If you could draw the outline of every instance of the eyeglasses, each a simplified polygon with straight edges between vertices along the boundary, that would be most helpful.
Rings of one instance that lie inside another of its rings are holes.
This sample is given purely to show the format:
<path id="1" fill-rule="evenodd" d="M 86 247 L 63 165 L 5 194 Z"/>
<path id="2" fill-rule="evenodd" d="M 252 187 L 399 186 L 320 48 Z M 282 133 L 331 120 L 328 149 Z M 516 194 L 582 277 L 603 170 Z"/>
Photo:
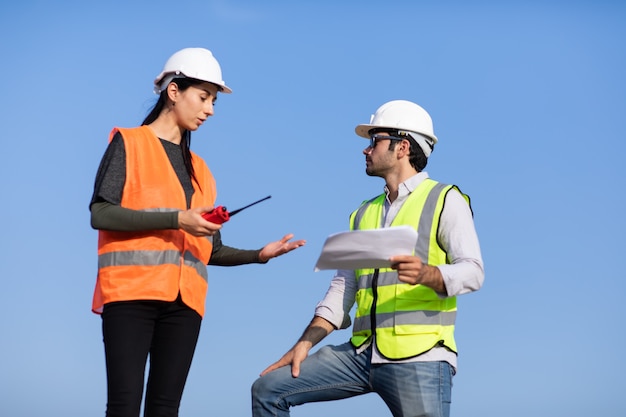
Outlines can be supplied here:
<path id="1" fill-rule="evenodd" d="M 375 148 L 377 143 L 382 140 L 392 140 L 401 141 L 405 139 L 400 137 L 375 134 L 370 136 L 370 143 L 369 147 L 373 149 Z"/>

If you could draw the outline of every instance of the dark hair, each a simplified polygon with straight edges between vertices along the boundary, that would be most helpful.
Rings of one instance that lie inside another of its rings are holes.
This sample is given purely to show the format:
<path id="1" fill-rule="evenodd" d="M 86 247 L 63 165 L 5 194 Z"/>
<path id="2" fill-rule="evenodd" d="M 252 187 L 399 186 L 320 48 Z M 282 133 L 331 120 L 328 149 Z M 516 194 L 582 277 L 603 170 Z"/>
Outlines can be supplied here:
<path id="1" fill-rule="evenodd" d="M 198 183 L 192 163 L 192 157 L 190 149 L 191 132 L 186 129 L 183 133 L 180 144 L 182 152 L 184 164 L 191 178 Z M 161 93 L 157 101 L 149 113 L 143 121 L 142 125 L 150 124 L 156 120 L 166 106 L 168 98 L 167 89 L 164 89 Z M 197 85 L 202 83 L 202 81 L 191 78 L 176 78 L 171 81 L 176 83 L 181 92 L 192 86 Z"/>
<path id="2" fill-rule="evenodd" d="M 419 144 L 410 136 L 406 136 L 406 138 L 410 144 L 410 150 L 409 161 L 412 166 L 419 172 L 423 171 L 427 164 L 428 160 Z"/>

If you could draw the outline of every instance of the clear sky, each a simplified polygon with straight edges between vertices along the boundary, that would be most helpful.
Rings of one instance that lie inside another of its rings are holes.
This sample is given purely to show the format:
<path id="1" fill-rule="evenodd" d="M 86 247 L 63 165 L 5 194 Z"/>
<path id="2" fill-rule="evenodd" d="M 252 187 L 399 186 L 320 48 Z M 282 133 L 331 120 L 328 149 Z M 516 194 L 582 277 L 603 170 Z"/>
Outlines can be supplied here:
<path id="1" fill-rule="evenodd" d="M 454 381 L 452 415 L 456 417 L 624 416 L 624 314 L 625 273 L 620 264 L 625 246 L 624 158 L 626 154 L 626 3 L 617 1 L 327 1 L 178 0 L 173 1 L 23 1 L 0 4 L 0 56 L 2 147 L 0 217 L 4 219 L 0 257 L 0 415 L 7 417 L 59 416 L 76 417 L 104 416 L 106 398 L 104 357 L 99 316 L 89 312 L 96 273 L 96 232 L 90 228 L 88 207 L 96 171 L 112 126 L 137 126 L 155 101 L 151 83 L 173 51 L 196 45 L 212 49 L 234 94 L 219 96 L 214 117 L 193 134 L 192 149 L 205 159 L 218 183 L 218 203 L 233 209 L 270 194 L 273 198 L 236 216 L 222 228 L 225 244 L 255 249 L 290 232 L 308 241 L 306 246 L 266 264 L 210 269 L 207 311 L 181 408 L 181 416 L 248 416 L 250 406 L 249 389 L 259 372 L 289 349 L 309 321 L 332 276 L 332 271 L 312 271 L 326 236 L 347 229 L 348 215 L 361 201 L 382 192 L 383 180 L 365 175 L 362 151 L 367 142 L 354 134 L 355 125 L 366 122 L 379 105 L 394 98 L 415 101 L 430 112 L 439 141 L 426 169 L 432 178 L 457 185 L 471 197 L 486 269 L 485 286 L 478 292 L 460 297 L 457 330 L 459 369 Z M 379 397 L 371 395 L 349 400 L 294 408 L 295 417 L 355 415 L 367 417 L 390 415 Z M 350 330 L 333 333 L 323 344 L 348 341 Z"/>

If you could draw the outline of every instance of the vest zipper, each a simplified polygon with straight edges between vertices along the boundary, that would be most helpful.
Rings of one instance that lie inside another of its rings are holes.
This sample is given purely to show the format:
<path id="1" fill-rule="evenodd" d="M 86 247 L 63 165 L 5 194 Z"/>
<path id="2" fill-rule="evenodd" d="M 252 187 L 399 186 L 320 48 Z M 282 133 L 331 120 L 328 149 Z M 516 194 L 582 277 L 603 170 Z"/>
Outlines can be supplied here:
<path id="1" fill-rule="evenodd" d="M 376 316 L 377 292 L 377 286 L 379 274 L 379 269 L 375 269 L 372 279 L 372 287 L 373 297 L 372 306 L 370 310 L 370 322 L 372 337 L 372 343 L 375 343 L 376 329 Z"/>

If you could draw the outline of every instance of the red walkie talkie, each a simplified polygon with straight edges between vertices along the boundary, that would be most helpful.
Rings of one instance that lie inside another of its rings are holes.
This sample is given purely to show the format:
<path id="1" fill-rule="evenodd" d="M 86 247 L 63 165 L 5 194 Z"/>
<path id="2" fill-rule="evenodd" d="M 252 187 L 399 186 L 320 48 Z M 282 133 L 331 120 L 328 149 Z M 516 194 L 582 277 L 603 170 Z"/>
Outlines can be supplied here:
<path id="1" fill-rule="evenodd" d="M 230 217 L 247 208 L 270 198 L 271 198 L 271 194 L 265 197 L 241 208 L 235 210 L 231 212 L 228 211 L 225 206 L 219 206 L 208 212 L 203 213 L 202 216 L 207 221 L 217 224 L 222 224 L 230 219 Z"/>

